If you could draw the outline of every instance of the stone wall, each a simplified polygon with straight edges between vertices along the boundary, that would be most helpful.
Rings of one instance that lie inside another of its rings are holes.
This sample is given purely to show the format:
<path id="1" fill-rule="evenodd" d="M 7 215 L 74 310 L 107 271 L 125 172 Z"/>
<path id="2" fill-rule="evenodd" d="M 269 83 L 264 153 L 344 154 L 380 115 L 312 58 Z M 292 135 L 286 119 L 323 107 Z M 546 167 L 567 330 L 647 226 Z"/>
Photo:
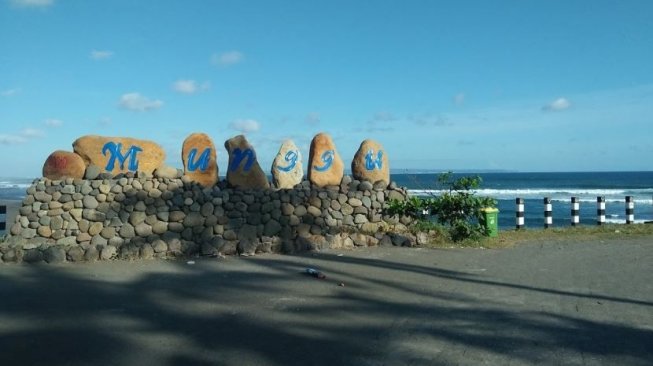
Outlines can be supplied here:
<path id="1" fill-rule="evenodd" d="M 44 178 L 34 181 L 10 230 L 10 237 L 0 245 L 0 256 L 3 262 L 34 262 L 91 261 L 95 260 L 207 256 L 240 254 L 251 255 L 260 252 L 279 252 L 288 253 L 314 249 L 382 245 L 410 245 L 415 240 L 404 236 L 384 233 L 408 223 L 406 218 L 383 216 L 383 207 L 389 199 L 404 199 L 407 191 L 392 184 L 375 186 L 366 181 L 359 182 L 346 175 L 339 186 L 316 187 L 305 181 L 291 189 L 265 189 L 247 190 L 226 188 L 223 183 L 206 189 L 184 177 L 172 178 L 158 178 L 145 174 L 128 173 L 111 179 L 79 180 L 67 179 L 59 181 Z"/>

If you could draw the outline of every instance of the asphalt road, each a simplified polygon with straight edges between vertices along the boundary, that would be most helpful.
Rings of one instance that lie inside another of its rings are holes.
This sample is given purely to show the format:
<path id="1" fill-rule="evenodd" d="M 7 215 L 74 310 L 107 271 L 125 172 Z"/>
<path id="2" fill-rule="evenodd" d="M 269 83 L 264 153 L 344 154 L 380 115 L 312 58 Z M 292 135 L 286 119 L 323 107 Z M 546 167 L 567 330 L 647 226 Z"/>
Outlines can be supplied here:
<path id="1" fill-rule="evenodd" d="M 5 365 L 438 365 L 653 365 L 653 237 L 579 243 L 533 243 L 502 250 L 459 249 L 444 250 L 381 248 L 344 252 L 332 251 L 296 256 L 266 255 L 247 258 L 197 259 L 193 265 L 183 261 L 117 262 L 57 265 L 0 265 L 0 364 Z M 328 276 L 323 281 L 301 273 L 307 267 L 319 268 Z"/>

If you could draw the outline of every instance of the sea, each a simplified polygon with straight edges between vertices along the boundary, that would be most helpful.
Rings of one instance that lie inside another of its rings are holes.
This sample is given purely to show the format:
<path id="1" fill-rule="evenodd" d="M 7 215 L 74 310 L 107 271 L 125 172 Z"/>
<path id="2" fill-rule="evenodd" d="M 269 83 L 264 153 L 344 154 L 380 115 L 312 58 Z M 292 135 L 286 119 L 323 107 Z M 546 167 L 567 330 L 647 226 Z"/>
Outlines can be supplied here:
<path id="1" fill-rule="evenodd" d="M 454 173 L 454 179 L 463 176 L 480 176 L 482 180 L 480 187 L 475 192 L 479 196 L 496 198 L 499 211 L 499 229 L 515 229 L 516 221 L 516 198 L 524 198 L 524 219 L 526 228 L 544 228 L 544 198 L 549 198 L 552 203 L 554 227 L 571 227 L 571 198 L 576 196 L 580 203 L 580 225 L 597 225 L 597 197 L 604 197 L 606 204 L 606 223 L 625 223 L 626 219 L 625 196 L 632 196 L 635 204 L 635 223 L 653 222 L 653 172 L 579 172 L 547 173 L 505 172 L 494 172 L 490 173 Z M 423 197 L 442 194 L 442 188 L 437 186 L 438 173 L 421 173 L 392 174 L 392 178 L 398 185 L 407 187 L 411 195 Z"/>
<path id="2" fill-rule="evenodd" d="M 633 196 L 635 204 L 635 223 L 642 223 L 653 220 L 653 172 L 575 172 L 553 173 L 497 172 L 484 172 L 478 173 L 466 172 L 454 174 L 454 178 L 479 175 L 482 180 L 481 186 L 476 191 L 477 195 L 496 199 L 499 211 L 499 228 L 510 229 L 515 227 L 516 198 L 523 198 L 525 202 L 525 227 L 530 228 L 542 228 L 544 224 L 544 197 L 550 198 L 553 206 L 553 227 L 570 227 L 571 217 L 571 197 L 577 197 L 580 202 L 580 225 L 597 225 L 597 197 L 604 197 L 606 202 L 606 223 L 625 223 L 625 196 Z M 391 179 L 401 186 L 407 187 L 411 195 L 423 197 L 442 194 L 442 188 L 437 186 L 438 173 L 430 172 L 404 172 L 391 173 Z M 27 178 L 0 178 L 0 200 L 22 200 L 33 179 Z"/>
<path id="3" fill-rule="evenodd" d="M 11 201 L 22 200 L 26 195 L 26 191 L 35 179 L 31 178 L 20 178 L 4 177 L 0 177 L 0 201 Z"/>

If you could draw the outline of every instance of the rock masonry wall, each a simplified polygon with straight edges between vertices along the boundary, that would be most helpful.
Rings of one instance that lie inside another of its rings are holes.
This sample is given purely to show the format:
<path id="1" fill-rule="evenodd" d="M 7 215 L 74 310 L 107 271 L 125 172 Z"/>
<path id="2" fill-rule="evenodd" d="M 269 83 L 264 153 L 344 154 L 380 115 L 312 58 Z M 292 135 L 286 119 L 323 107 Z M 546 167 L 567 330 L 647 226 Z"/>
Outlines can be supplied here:
<path id="1" fill-rule="evenodd" d="M 383 208 L 389 199 L 406 199 L 406 190 L 392 183 L 387 188 L 383 183 L 376 186 L 366 181 L 359 182 L 346 175 L 339 186 L 315 187 L 306 180 L 292 189 L 265 189 L 247 190 L 226 188 L 223 183 L 207 189 L 185 178 L 157 178 L 143 174 L 127 174 L 110 179 L 80 180 L 67 179 L 59 181 L 44 178 L 34 181 L 10 230 L 10 237 L 0 245 L 0 257 L 3 262 L 51 262 L 123 259 L 235 255 L 252 255 L 259 252 L 278 252 L 289 253 L 313 249 L 384 245 L 413 245 L 414 239 L 400 235 L 384 233 L 409 223 L 407 218 L 383 216 Z"/>

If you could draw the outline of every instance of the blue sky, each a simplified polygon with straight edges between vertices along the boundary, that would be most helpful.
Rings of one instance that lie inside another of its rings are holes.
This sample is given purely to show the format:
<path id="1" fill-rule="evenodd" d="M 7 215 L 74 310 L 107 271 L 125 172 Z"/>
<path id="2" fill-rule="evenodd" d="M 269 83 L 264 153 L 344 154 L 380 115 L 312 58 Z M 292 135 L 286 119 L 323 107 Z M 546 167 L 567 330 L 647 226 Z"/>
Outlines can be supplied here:
<path id="1" fill-rule="evenodd" d="M 243 132 L 254 147 L 266 172 L 283 139 L 292 138 L 303 151 L 305 165 L 312 136 L 321 131 L 331 133 L 347 166 L 362 140 L 369 137 L 384 144 L 393 169 L 500 169 L 526 171 L 652 170 L 653 146 L 653 1 L 270 1 L 143 1 L 0 0 L 0 176 L 39 177 L 44 160 L 55 149 L 71 150 L 75 138 L 88 134 L 142 138 L 156 141 L 167 150 L 169 164 L 181 168 L 181 143 L 191 132 L 206 132 L 216 143 L 221 176 L 228 160 L 223 145 L 227 139 Z"/>

